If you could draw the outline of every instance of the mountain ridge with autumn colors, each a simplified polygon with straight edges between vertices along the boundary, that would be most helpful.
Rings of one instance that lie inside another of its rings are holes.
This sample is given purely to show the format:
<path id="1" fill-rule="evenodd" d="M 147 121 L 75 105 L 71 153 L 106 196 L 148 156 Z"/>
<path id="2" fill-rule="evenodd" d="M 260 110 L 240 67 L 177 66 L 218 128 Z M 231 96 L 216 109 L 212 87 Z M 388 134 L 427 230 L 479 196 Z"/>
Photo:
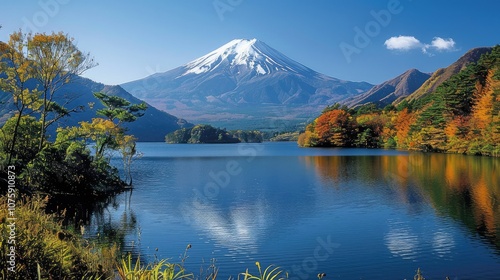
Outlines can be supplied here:
<path id="1" fill-rule="evenodd" d="M 339 104 L 328 106 L 321 115 L 307 126 L 305 132 L 299 136 L 299 145 L 304 146 L 395 148 L 411 150 L 495 156 L 500 156 L 500 44 L 492 48 L 482 49 L 473 49 L 456 62 L 442 72 L 446 73 L 450 69 L 460 69 L 453 75 L 436 85 L 434 90 L 412 99 L 410 95 L 398 103 L 392 104 L 381 109 L 371 102 L 353 109 Z M 481 55 L 477 56 L 478 50 L 483 51 Z"/>
<path id="2" fill-rule="evenodd" d="M 491 52 L 492 48 L 490 47 L 477 47 L 479 48 L 474 48 L 468 51 L 463 55 L 456 61 L 447 67 L 441 68 L 433 72 L 430 78 L 425 81 L 418 89 L 407 97 L 399 98 L 395 101 L 398 103 L 404 99 L 411 100 L 420 98 L 432 92 L 440 85 L 447 80 L 453 75 L 456 74 L 462 70 L 470 63 L 474 63 L 478 61 L 482 55 Z"/>

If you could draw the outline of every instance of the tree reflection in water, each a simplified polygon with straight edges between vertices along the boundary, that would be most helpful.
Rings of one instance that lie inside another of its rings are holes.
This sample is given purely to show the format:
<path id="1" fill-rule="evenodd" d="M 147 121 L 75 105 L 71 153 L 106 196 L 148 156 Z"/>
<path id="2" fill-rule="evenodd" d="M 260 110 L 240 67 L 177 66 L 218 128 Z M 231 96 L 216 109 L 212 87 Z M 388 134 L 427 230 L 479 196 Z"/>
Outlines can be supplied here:
<path id="1" fill-rule="evenodd" d="M 122 253 L 130 252 L 134 258 L 140 255 L 140 239 L 136 240 L 127 240 L 132 236 L 141 236 L 136 232 L 138 231 L 136 215 L 131 207 L 131 202 L 133 191 L 129 190 L 118 195 L 99 200 L 83 199 L 80 197 L 63 197 L 51 198 L 47 206 L 47 211 L 59 213 L 65 225 L 82 233 L 87 240 L 102 246 L 108 246 L 116 244 Z"/>
<path id="2" fill-rule="evenodd" d="M 431 153 L 411 153 L 407 155 L 361 156 L 355 158 L 346 156 L 303 157 L 304 163 L 309 167 L 313 166 L 317 173 L 324 181 L 329 181 L 329 186 L 340 188 L 346 177 L 356 176 L 356 180 L 362 181 L 361 185 L 369 187 L 374 186 L 373 181 L 385 181 L 391 191 L 383 195 L 393 196 L 395 201 L 407 205 L 409 209 L 418 210 L 418 205 L 425 203 L 431 205 L 438 215 L 450 217 L 464 225 L 472 235 L 480 235 L 481 239 L 492 245 L 497 253 L 500 254 L 500 159 L 495 158 Z M 435 242 L 439 243 L 444 235 L 435 237 Z M 387 189 L 372 190 L 381 193 Z"/>

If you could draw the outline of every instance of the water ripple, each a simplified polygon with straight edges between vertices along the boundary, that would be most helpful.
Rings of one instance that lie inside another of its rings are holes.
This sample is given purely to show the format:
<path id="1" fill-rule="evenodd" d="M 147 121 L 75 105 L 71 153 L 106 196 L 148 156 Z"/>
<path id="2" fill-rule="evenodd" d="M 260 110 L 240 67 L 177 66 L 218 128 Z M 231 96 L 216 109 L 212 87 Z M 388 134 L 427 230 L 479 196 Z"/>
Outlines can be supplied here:
<path id="1" fill-rule="evenodd" d="M 391 226 L 389 231 L 385 237 L 385 244 L 389 250 L 394 256 L 398 256 L 404 259 L 416 259 L 417 255 L 417 249 L 419 245 L 418 237 L 407 227 L 403 225 L 404 226 Z"/>

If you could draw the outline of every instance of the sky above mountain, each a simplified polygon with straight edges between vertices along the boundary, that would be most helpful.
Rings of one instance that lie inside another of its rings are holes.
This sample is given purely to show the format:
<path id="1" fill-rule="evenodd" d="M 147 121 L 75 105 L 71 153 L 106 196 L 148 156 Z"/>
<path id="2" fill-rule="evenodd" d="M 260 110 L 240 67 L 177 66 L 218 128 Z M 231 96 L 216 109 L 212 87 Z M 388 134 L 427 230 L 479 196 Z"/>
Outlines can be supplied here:
<path id="1" fill-rule="evenodd" d="M 164 72 L 185 64 L 208 53 L 237 38 L 258 39 L 300 63 L 321 73 L 341 79 L 353 81 L 364 81 L 377 84 L 394 77 L 411 68 L 416 68 L 424 72 L 431 72 L 454 62 L 469 49 L 481 46 L 492 46 L 500 43 L 498 13 L 500 2 L 495 0 L 465 1 L 400 0 L 306 1 L 225 0 L 159 1 L 105 1 L 45 0 L 35 1 L 21 0 L 3 2 L 0 14 L 0 40 L 7 41 L 10 33 L 21 28 L 25 31 L 42 32 L 62 31 L 74 37 L 80 49 L 93 55 L 100 66 L 86 72 L 84 76 L 105 84 L 119 84 L 142 78 L 157 72 Z"/>

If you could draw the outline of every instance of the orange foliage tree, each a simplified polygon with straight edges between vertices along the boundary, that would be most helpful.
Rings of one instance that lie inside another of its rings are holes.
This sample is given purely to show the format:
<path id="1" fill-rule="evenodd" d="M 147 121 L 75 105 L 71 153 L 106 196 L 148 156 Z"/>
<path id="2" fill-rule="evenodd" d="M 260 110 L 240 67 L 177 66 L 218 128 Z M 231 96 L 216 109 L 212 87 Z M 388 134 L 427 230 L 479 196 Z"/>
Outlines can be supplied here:
<path id="1" fill-rule="evenodd" d="M 411 127 L 411 125 L 415 123 L 416 119 L 415 113 L 409 112 L 407 108 L 404 108 L 397 116 L 394 122 L 394 126 L 396 131 L 396 138 L 397 146 L 401 148 L 408 148 L 408 144 L 407 141 L 408 137 Z"/>
<path id="2" fill-rule="evenodd" d="M 356 133 L 356 126 L 350 114 L 343 110 L 337 109 L 326 112 L 316 119 L 315 131 L 318 137 L 318 145 L 323 146 L 335 146 L 340 147 L 351 146 L 353 142 L 353 137 Z"/>

